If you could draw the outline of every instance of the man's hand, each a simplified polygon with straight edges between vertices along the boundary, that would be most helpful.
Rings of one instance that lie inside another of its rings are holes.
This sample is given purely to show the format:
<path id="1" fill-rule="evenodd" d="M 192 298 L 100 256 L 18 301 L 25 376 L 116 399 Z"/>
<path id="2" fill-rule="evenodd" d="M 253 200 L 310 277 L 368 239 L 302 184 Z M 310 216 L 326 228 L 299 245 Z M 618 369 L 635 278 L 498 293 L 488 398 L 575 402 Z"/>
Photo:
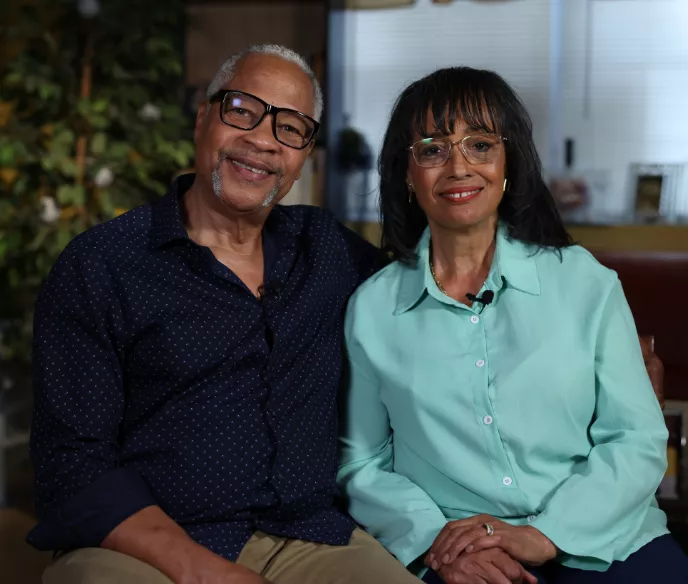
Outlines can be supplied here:
<path id="1" fill-rule="evenodd" d="M 512 559 L 507 553 L 500 549 L 494 548 L 460 556 L 452 563 L 441 566 L 438 572 L 441 578 L 448 584 L 536 584 L 538 579 L 526 571 L 520 563 Z"/>
<path id="2" fill-rule="evenodd" d="M 515 559 L 521 562 L 533 565 L 541 565 L 557 556 L 557 548 L 544 534 L 530 526 L 514 526 L 487 515 L 479 515 L 468 519 L 448 523 L 439 534 L 425 560 L 426 564 L 436 570 L 442 565 L 452 563 L 465 551 L 470 553 L 492 548 L 499 547 Z M 491 524 L 494 528 L 494 535 L 487 536 L 484 524 Z"/>
<path id="3" fill-rule="evenodd" d="M 238 564 L 228 561 L 195 542 L 186 532 L 157 506 L 152 506 L 141 510 L 128 518 L 116 527 L 102 542 L 101 547 L 122 553 L 138 559 L 158 569 L 176 584 L 270 584 L 256 573 Z"/>
<path id="4" fill-rule="evenodd" d="M 179 582 L 175 581 L 175 584 L 271 584 L 255 572 L 238 564 L 227 561 L 218 556 L 214 555 L 214 558 L 202 558 L 206 561 L 194 562 L 190 564 L 192 571 L 182 578 Z"/>

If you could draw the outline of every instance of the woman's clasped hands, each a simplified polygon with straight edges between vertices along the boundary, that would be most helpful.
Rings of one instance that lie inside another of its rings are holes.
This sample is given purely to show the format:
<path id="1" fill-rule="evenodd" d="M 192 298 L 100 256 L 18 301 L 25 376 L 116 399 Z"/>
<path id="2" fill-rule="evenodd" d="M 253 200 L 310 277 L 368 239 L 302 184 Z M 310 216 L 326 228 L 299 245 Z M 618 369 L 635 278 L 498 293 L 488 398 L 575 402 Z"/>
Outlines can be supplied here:
<path id="1" fill-rule="evenodd" d="M 533 584 L 538 580 L 525 570 L 515 578 L 513 568 L 506 575 L 501 567 L 508 564 L 503 563 L 495 565 L 493 558 L 482 553 L 486 550 L 501 550 L 522 564 L 539 566 L 555 558 L 558 552 L 556 546 L 543 534 L 532 526 L 514 526 L 488 515 L 478 515 L 468 519 L 449 522 L 438 535 L 425 558 L 425 564 L 440 574 L 446 582 L 455 583 L 486 582 L 527 582 Z M 466 568 L 471 568 L 474 572 L 482 570 L 483 575 L 476 574 L 477 578 L 471 578 L 461 573 Z M 475 564 L 479 553 L 488 565 L 477 571 Z M 498 575 L 494 569 L 500 570 Z"/>

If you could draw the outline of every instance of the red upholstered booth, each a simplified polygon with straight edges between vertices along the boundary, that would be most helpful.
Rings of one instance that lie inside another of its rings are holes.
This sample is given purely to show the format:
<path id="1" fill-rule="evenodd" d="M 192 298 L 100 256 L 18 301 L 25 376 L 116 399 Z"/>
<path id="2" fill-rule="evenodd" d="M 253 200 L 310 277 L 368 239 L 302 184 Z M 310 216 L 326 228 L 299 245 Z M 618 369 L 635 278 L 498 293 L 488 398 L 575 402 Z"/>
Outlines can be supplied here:
<path id="1" fill-rule="evenodd" d="M 592 251 L 600 262 L 618 273 L 631 308 L 640 334 L 655 335 L 655 351 L 663 362 L 665 371 L 664 390 L 666 399 L 688 400 L 688 253 L 670 252 Z"/>

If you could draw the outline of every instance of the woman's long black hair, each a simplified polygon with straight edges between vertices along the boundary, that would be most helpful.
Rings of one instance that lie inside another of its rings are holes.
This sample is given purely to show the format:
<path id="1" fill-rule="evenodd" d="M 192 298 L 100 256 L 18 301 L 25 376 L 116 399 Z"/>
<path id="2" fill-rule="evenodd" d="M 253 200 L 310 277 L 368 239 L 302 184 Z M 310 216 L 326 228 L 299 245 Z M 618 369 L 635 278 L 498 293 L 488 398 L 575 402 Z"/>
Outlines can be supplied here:
<path id="1" fill-rule="evenodd" d="M 412 144 L 415 132 L 424 137 L 426 117 L 431 110 L 438 130 L 447 135 L 452 134 L 457 120 L 463 120 L 468 126 L 488 132 L 495 132 L 505 137 L 506 161 L 509 186 L 498 209 L 500 219 L 506 226 L 511 237 L 537 246 L 560 249 L 572 244 L 542 174 L 541 163 L 532 138 L 532 122 L 520 99 L 506 82 L 494 72 L 466 67 L 453 67 L 439 70 L 409 85 L 396 101 L 386 133 L 379 159 L 380 189 L 382 224 L 382 246 L 394 259 L 410 263 L 415 262 L 415 248 L 427 224 L 427 218 L 414 197 L 410 204 L 406 180 L 409 161 L 408 147 Z"/>

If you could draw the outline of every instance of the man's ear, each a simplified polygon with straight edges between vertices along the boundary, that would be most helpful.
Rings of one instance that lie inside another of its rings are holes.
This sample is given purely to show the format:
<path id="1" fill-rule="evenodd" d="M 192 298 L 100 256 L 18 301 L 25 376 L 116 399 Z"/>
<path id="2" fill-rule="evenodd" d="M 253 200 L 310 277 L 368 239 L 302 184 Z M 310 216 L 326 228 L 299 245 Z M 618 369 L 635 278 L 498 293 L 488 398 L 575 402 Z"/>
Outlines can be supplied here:
<path id="1" fill-rule="evenodd" d="M 206 122 L 206 118 L 209 112 L 211 105 L 208 101 L 203 101 L 199 106 L 197 112 L 194 129 L 194 139 L 197 143 L 200 132 L 201 132 L 203 124 Z"/>
<path id="2" fill-rule="evenodd" d="M 313 140 L 305 150 L 306 156 L 305 156 L 303 165 L 301 166 L 295 178 L 295 181 L 300 179 L 301 177 L 303 166 L 304 164 L 305 166 L 306 161 L 311 154 L 314 147 L 315 143 Z"/>

